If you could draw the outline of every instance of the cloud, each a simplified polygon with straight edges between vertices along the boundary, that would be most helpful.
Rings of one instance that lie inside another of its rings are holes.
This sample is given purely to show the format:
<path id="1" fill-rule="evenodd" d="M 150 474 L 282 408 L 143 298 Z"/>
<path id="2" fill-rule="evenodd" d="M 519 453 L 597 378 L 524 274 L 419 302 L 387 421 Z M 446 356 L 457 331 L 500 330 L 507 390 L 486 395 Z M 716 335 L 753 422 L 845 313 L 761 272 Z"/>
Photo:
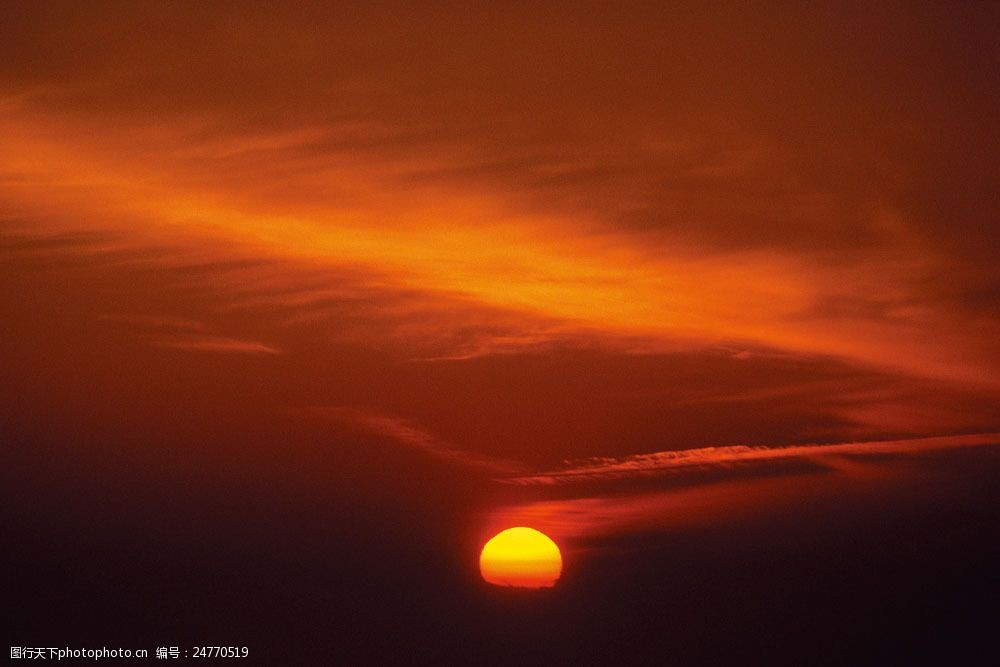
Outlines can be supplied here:
<path id="1" fill-rule="evenodd" d="M 513 11 L 412 12 L 269 8 L 246 12 L 224 7 L 47 8 L 25 3 L 0 30 L 0 201 L 4 255 L 0 271 L 23 341 L 47 341 L 37 315 L 45 303 L 55 305 L 53 319 L 93 350 L 115 341 L 109 323 L 160 349 L 273 356 L 298 404 L 370 405 L 373 392 L 356 393 L 360 366 L 380 364 L 393 399 L 371 407 L 372 414 L 407 414 L 414 422 L 397 428 L 369 419 L 368 429 L 434 452 L 475 451 L 532 462 L 544 470 L 567 458 L 723 442 L 769 443 L 860 440 L 995 430 L 1000 362 L 996 246 L 993 136 L 996 124 L 992 35 L 952 30 L 977 9 L 955 10 L 944 23 L 921 9 L 843 12 L 788 29 L 789 9 L 762 9 L 746 22 L 712 8 L 686 12 L 551 9 L 551 21 Z M 103 321 L 91 332 L 80 324 L 110 311 L 160 320 Z M 18 354 L 25 369 L 42 357 L 26 342 Z M 462 447 L 440 442 L 414 424 L 449 433 Z M 896 36 L 871 46 L 848 37 L 859 33 Z M 316 376 L 355 375 L 333 389 Z"/>
<path id="2" fill-rule="evenodd" d="M 504 479 L 505 483 L 526 486 L 568 484 L 576 482 L 660 474 L 687 468 L 699 468 L 724 467 L 747 462 L 767 462 L 785 459 L 818 459 L 831 456 L 882 456 L 967 447 L 994 446 L 1000 444 L 1000 433 L 985 433 L 869 442 L 857 442 L 833 444 L 808 444 L 776 447 L 762 446 L 724 446 L 666 451 L 620 457 L 593 458 L 572 463 L 563 469 Z"/>
<path id="3" fill-rule="evenodd" d="M 435 458 L 454 463 L 495 473 L 512 474 L 524 468 L 516 461 L 500 459 L 460 448 L 416 426 L 409 421 L 358 408 L 337 406 L 299 408 L 292 412 L 315 418 L 333 419 L 361 428 L 370 433 L 391 439 L 404 445 L 418 449 Z"/>
<path id="4" fill-rule="evenodd" d="M 1000 434 L 980 434 L 895 441 L 769 448 L 726 447 L 629 457 L 577 466 L 564 476 L 548 474 L 527 477 L 527 485 L 544 485 L 536 490 L 551 497 L 501 506 L 483 518 L 487 531 L 511 525 L 529 525 L 578 547 L 599 546 L 607 536 L 666 534 L 681 528 L 744 525 L 751 521 L 768 521 L 779 515 L 799 521 L 815 512 L 832 512 L 834 517 L 877 515 L 911 503 L 935 504 L 938 498 L 963 487 L 970 469 L 995 463 Z M 686 471 L 684 478 L 665 475 Z M 649 476 L 646 484 L 637 484 L 639 478 Z M 573 496 L 552 497 L 561 491 Z M 629 480 L 626 484 L 615 484 L 615 480 Z"/>
<path id="5" fill-rule="evenodd" d="M 228 354 L 257 354 L 278 355 L 284 353 L 280 348 L 259 341 L 212 334 L 208 325 L 204 322 L 190 317 L 162 315 L 103 315 L 100 319 L 138 328 L 151 345 L 163 348 L 201 352 Z M 162 332 L 155 336 L 148 332 Z"/>
<path id="6" fill-rule="evenodd" d="M 255 355 L 259 354 L 276 355 L 281 354 L 282 350 L 258 341 L 248 340 L 218 336 L 188 336 L 165 337 L 151 340 L 151 344 L 158 347 L 188 351 L 230 354 L 246 354 Z"/>
<path id="7" fill-rule="evenodd" d="M 182 331 L 206 331 L 206 325 L 202 322 L 189 318 L 169 316 L 145 315 L 106 315 L 101 319 L 135 325 L 139 327 L 154 329 L 164 329 Z"/>
<path id="8" fill-rule="evenodd" d="M 4 145 L 0 149 L 4 204 L 43 229 L 71 223 L 195 249 L 210 240 L 267 261 L 307 261 L 338 275 L 345 268 L 366 276 L 370 292 L 422 294 L 464 305 L 469 316 L 440 319 L 436 331 L 453 349 L 415 352 L 414 358 L 462 358 L 558 344 L 582 335 L 613 349 L 669 349 L 728 344 L 839 358 L 901 372 L 996 386 L 999 325 L 989 309 L 998 275 L 989 263 L 968 261 L 990 243 L 985 201 L 957 201 L 968 187 L 932 193 L 931 199 L 955 203 L 956 217 L 924 201 L 923 171 L 934 163 L 897 136 L 898 128 L 939 118 L 895 118 L 900 111 L 868 98 L 876 113 L 861 115 L 816 91 L 807 57 L 829 64 L 810 40 L 794 49 L 798 66 L 749 90 L 724 56 L 695 44 L 672 41 L 669 50 L 698 58 L 655 58 L 639 43 L 609 44 L 601 21 L 576 17 L 574 30 L 596 37 L 592 48 L 630 63 L 629 84 L 588 57 L 562 59 L 529 24 L 507 26 L 555 61 L 538 60 L 490 34 L 466 44 L 484 59 L 481 67 L 453 57 L 456 45 L 386 39 L 392 46 L 371 55 L 347 26 L 357 21 L 371 35 L 411 27 L 360 16 L 302 26 L 300 16 L 275 9 L 266 20 L 209 9 L 197 21 L 184 12 L 156 12 L 172 30 L 145 45 L 118 40 L 149 22 L 139 10 L 116 15 L 109 42 L 92 42 L 87 31 L 74 30 L 71 48 L 57 17 L 25 11 L 21 18 L 35 38 L 11 52 L 3 98 Z M 728 34 L 733 26 L 704 17 L 605 16 L 624 30 L 652 39 L 660 22 L 685 21 Z M 719 114 L 717 100 L 649 95 L 666 81 L 693 93 L 712 80 L 731 98 Z M 464 328 L 477 310 L 504 311 L 514 326 L 465 340 Z M 315 82 L 315 63 L 332 60 L 366 71 Z M 958 179 L 980 184 L 989 165 L 974 151 Z M 908 14 L 892 25 L 916 45 L 925 38 Z M 744 44 L 767 64 L 789 44 Z M 926 49 L 885 47 L 890 61 L 904 64 Z M 973 121 L 986 111 L 957 97 L 955 115 Z M 773 99 L 813 100 L 809 114 L 774 106 Z M 280 47 L 281 59 L 247 57 L 249 34 L 255 49 Z M 904 85 L 901 76 L 851 88 L 852 92 Z M 549 77 L 558 75 L 568 100 L 554 104 Z M 136 55 L 145 70 L 122 69 L 119 51 Z M 423 312 L 413 312 L 399 328 L 428 326 Z M 510 78 L 511 60 L 531 59 L 522 77 Z M 415 53 L 442 66 L 413 71 Z M 951 226 L 952 244 L 937 243 L 942 226 Z M 934 124 L 917 134 L 953 136 Z M 787 96 L 762 93 L 772 85 L 787 87 Z M 874 127 L 865 119 L 885 113 L 885 125 Z M 700 63 L 698 77 L 676 62 Z M 777 17 L 763 14 L 757 19 L 773 29 Z M 928 90 L 907 78 L 905 92 Z M 618 104 L 593 89 L 614 89 Z M 42 58 L 44 43 L 62 57 Z M 93 56 L 78 63 L 73 48 Z M 873 74 L 850 71 L 847 81 Z M 932 155 L 958 160 L 939 148 Z M 96 18 L 75 16 L 85 26 Z"/>

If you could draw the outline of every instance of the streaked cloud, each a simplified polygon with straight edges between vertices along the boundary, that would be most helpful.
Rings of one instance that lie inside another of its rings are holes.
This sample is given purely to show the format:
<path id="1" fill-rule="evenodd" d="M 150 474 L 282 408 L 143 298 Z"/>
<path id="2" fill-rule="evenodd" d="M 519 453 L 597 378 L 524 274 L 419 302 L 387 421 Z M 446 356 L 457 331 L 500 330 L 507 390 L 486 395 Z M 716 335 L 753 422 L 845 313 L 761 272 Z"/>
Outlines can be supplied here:
<path id="1" fill-rule="evenodd" d="M 595 458 L 571 463 L 564 469 L 505 479 L 504 482 L 519 485 L 545 485 L 568 484 L 575 482 L 661 474 L 685 468 L 726 467 L 743 463 L 776 461 L 783 459 L 819 460 L 836 456 L 886 456 L 965 447 L 994 446 L 1000 444 L 1000 433 L 988 433 L 867 442 L 794 445 L 777 447 L 761 446 L 725 446 L 675 450 L 620 457 Z"/>
<path id="2" fill-rule="evenodd" d="M 496 473 L 513 473 L 524 468 L 523 465 L 515 461 L 499 459 L 462 448 L 441 439 L 406 420 L 393 417 L 358 408 L 333 406 L 295 408 L 292 413 L 312 418 L 329 419 L 338 421 L 361 428 L 373 434 L 389 438 L 404 445 L 418 449 L 435 458 L 469 467 L 485 470 Z"/>
<path id="3" fill-rule="evenodd" d="M 950 493 L 949 485 L 961 484 L 961 469 L 996 460 L 1000 437 L 997 433 L 878 443 L 847 443 L 839 445 L 778 448 L 715 448 L 638 457 L 582 467 L 565 477 L 539 476 L 528 484 L 542 484 L 551 492 L 561 488 L 563 482 L 579 482 L 576 495 L 570 485 L 561 496 L 504 505 L 482 518 L 488 529 L 512 525 L 530 525 L 584 549 L 606 543 L 607 538 L 673 533 L 682 529 L 733 526 L 780 515 L 803 517 L 810 507 L 864 506 L 866 512 L 893 512 L 911 502 L 934 503 L 934 497 Z"/>
<path id="4" fill-rule="evenodd" d="M 180 331 L 205 331 L 206 325 L 202 322 L 187 318 L 179 317 L 148 315 L 105 315 L 103 319 L 116 322 L 135 325 L 142 328 L 175 330 Z"/>
<path id="5" fill-rule="evenodd" d="M 661 121 L 650 123 L 641 105 L 609 108 L 580 88 L 584 124 L 558 131 L 562 107 L 540 105 L 532 116 L 471 98 L 469 115 L 405 112 L 415 102 L 436 107 L 440 99 L 419 86 L 403 95 L 355 81 L 278 89 L 299 104 L 283 109 L 279 120 L 262 120 L 207 88 L 201 102 L 169 76 L 137 96 L 158 108 L 155 118 L 139 112 L 111 93 L 136 86 L 135 75 L 108 64 L 64 87 L 50 81 L 11 83 L 0 110 L 7 131 L 0 157 L 5 206 L 43 231 L 66 225 L 121 233 L 136 242 L 195 248 L 211 243 L 267 261 L 304 261 L 337 273 L 349 268 L 371 291 L 406 292 L 524 319 L 523 333 L 499 332 L 426 357 L 461 358 L 587 338 L 614 349 L 659 351 L 724 345 L 761 347 L 801 355 L 825 355 L 917 376 L 996 385 L 998 323 L 974 302 L 998 277 L 986 263 L 971 261 L 978 245 L 947 246 L 934 241 L 938 223 L 897 185 L 924 162 L 896 149 L 894 130 L 838 131 L 838 152 L 827 150 L 830 137 L 801 128 L 789 135 L 762 126 L 749 97 L 736 106 L 728 119 L 705 113 L 682 127 L 668 121 L 678 113 L 664 98 L 647 100 Z M 214 72 L 244 95 L 241 75 L 219 60 L 186 63 L 203 77 Z M 494 71 L 500 91 L 541 93 L 547 87 L 530 78 L 519 84 Z M 392 49 L 370 65 L 392 77 L 409 68 Z M 307 40 L 294 51 L 306 62 L 325 56 L 328 40 Z M 441 336 L 464 325 L 462 315 L 436 320 Z M 818 105 L 830 128 L 852 120 Z M 169 70 L 155 52 L 146 62 L 154 71 Z M 790 112 L 778 114 L 790 132 L 799 120 Z M 985 235 L 983 225 L 969 223 L 964 235 Z M 223 24 L 231 17 L 221 10 L 207 12 Z M 340 113 L 317 114 L 335 100 Z M 261 94 L 257 104 L 274 105 L 274 98 Z M 276 26 L 291 18 L 276 10 Z"/>
<path id="6" fill-rule="evenodd" d="M 279 349 L 258 341 L 246 340 L 216 336 L 195 336 L 191 335 L 156 338 L 149 341 L 152 345 L 165 348 L 198 352 L 207 352 L 229 354 L 260 354 L 277 355 L 283 352 Z"/>

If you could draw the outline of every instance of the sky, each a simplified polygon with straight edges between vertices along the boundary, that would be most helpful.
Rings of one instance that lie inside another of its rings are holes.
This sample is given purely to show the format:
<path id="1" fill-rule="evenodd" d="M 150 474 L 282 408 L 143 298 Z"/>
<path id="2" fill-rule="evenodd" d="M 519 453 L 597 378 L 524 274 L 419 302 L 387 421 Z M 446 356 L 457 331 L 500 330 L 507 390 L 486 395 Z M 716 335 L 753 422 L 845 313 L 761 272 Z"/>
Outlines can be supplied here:
<path id="1" fill-rule="evenodd" d="M 813 617 L 820 629 L 889 651 L 920 636 L 914 629 L 939 613 L 976 638 L 974 618 L 951 594 L 988 595 L 986 555 L 996 549 L 1000 428 L 1000 266 L 996 263 L 1000 48 L 996 7 L 975 3 L 745 3 L 730 5 L 638 3 L 12 3 L 0 8 L 0 345 L 5 533 L 25 536 L 9 557 L 27 596 L 14 642 L 236 642 L 274 660 L 283 651 L 309 665 L 337 651 L 365 660 L 457 656 L 498 663 L 512 646 L 529 663 L 539 642 L 564 658 L 587 627 L 596 657 L 628 649 L 641 659 L 666 647 L 638 636 L 669 637 L 679 664 L 732 659 L 739 637 L 754 664 L 777 645 L 791 662 L 823 654 L 816 628 L 773 643 L 762 629 Z M 540 598 L 504 598 L 477 578 L 478 549 L 493 533 L 518 524 L 543 529 L 564 551 L 563 582 Z M 842 625 L 856 610 L 844 591 L 866 601 L 867 614 L 901 619 L 883 635 Z M 612 595 L 601 622 L 578 614 Z M 402 600 L 422 599 L 433 613 L 409 615 Z M 808 603 L 817 588 L 834 601 L 819 610 Z M 724 552 L 747 563 L 738 576 L 727 569 Z M 457 624 L 453 635 L 429 624 L 426 615 Z M 952 584 L 919 595 L 927 578 Z"/>

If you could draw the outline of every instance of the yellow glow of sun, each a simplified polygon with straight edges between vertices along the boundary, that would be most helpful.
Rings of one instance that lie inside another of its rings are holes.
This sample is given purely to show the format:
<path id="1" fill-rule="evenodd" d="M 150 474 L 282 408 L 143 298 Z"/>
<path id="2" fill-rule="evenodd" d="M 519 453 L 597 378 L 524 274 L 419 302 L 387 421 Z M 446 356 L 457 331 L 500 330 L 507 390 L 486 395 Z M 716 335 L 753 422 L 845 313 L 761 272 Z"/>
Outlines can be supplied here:
<path id="1" fill-rule="evenodd" d="M 494 585 L 531 588 L 542 588 L 554 586 L 562 572 L 562 558 L 559 548 L 549 537 L 537 530 L 526 527 L 514 527 L 503 531 L 492 538 L 484 545 L 480 557 L 480 571 L 484 580 Z"/>

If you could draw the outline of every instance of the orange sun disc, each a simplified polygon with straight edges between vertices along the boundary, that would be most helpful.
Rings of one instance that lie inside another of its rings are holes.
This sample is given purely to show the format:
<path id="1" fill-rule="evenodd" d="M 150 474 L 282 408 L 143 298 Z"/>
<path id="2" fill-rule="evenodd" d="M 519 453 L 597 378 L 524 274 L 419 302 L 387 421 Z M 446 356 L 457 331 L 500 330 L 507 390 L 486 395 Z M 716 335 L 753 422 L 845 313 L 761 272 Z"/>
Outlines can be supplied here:
<path id="1" fill-rule="evenodd" d="M 480 556 L 480 571 L 484 580 L 494 585 L 533 588 L 553 587 L 560 576 L 562 569 L 562 558 L 559 548 L 549 537 L 537 530 L 526 527 L 514 527 L 501 532 L 485 543 Z"/>

